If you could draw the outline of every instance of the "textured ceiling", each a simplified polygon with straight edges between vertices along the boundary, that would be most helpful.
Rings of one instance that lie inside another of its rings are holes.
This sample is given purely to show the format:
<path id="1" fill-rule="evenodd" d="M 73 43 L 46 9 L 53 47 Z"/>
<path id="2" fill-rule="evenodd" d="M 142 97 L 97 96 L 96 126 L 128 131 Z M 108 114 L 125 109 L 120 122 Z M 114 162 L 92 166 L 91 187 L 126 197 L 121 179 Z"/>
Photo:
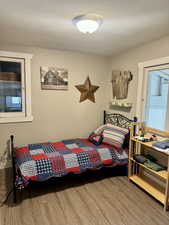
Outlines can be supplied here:
<path id="1" fill-rule="evenodd" d="M 159 38 L 168 34 L 169 32 L 169 0 L 87 0 L 5 0 L 0 0 L 0 42 L 50 48 L 65 50 L 70 50 L 108 56 L 117 54 L 130 48 Z M 80 14 L 85 14 L 88 13 L 96 13 L 103 16 L 104 20 L 103 24 L 97 32 L 93 34 L 83 34 L 77 31 L 72 22 L 72 18 Z"/>

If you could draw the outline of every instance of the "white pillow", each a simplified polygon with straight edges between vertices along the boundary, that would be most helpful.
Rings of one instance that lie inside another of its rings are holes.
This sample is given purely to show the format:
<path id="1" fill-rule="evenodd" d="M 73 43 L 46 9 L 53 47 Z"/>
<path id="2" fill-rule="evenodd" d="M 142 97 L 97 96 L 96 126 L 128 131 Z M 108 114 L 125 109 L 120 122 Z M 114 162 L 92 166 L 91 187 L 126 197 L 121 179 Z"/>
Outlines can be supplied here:
<path id="1" fill-rule="evenodd" d="M 110 124 L 106 124 L 106 125 L 103 130 L 103 142 L 111 145 L 117 149 L 120 150 L 124 142 L 126 134 L 128 134 L 129 130 L 130 129 L 124 128 L 123 128 Z"/>
<path id="2" fill-rule="evenodd" d="M 105 124 L 103 125 L 102 125 L 93 132 L 96 134 L 102 134 L 104 130 L 107 125 Z"/>

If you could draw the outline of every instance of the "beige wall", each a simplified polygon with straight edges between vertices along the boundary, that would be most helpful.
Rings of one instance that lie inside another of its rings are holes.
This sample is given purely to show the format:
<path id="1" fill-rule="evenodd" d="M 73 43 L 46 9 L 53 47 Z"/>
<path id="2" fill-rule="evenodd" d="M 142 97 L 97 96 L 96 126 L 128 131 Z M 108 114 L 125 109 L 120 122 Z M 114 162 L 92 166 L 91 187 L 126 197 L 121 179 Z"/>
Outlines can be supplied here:
<path id="1" fill-rule="evenodd" d="M 85 137 L 103 121 L 103 111 L 110 100 L 110 88 L 107 88 L 110 84 L 109 80 L 110 64 L 109 58 L 82 54 L 70 52 L 46 49 L 22 47 L 16 46 L 0 45 L 0 50 L 14 51 L 27 53 L 31 53 L 34 55 L 32 61 L 32 107 L 34 119 L 33 122 L 25 123 L 4 124 L 0 124 L 0 154 L 2 154 L 6 147 L 6 143 L 9 138 L 10 134 L 14 134 L 16 138 L 16 144 L 19 145 L 30 143 L 45 141 L 51 141 L 70 138 L 81 137 Z M 60 68 L 67 68 L 69 72 L 69 91 L 41 90 L 40 85 L 40 66 L 56 66 Z M 95 104 L 87 100 L 86 102 L 79 103 L 80 93 L 74 86 L 78 84 L 83 84 L 88 74 L 92 82 L 92 84 L 101 86 L 95 95 L 96 97 L 96 102 Z"/>
<path id="2" fill-rule="evenodd" d="M 129 114 L 128 113 L 120 112 L 130 117 L 134 116 L 135 112 L 135 108 L 137 87 L 137 64 L 140 62 L 160 57 L 169 56 L 169 36 L 161 39 L 137 48 L 131 50 L 112 58 L 95 56 L 63 51 L 59 51 L 47 49 L 33 48 L 17 46 L 1 45 L 0 43 L 0 49 L 3 50 L 30 53 L 34 54 L 32 62 L 32 107 L 34 119 L 33 122 L 27 123 L 0 124 L 0 130 L 1 134 L 0 139 L 0 155 L 2 155 L 6 147 L 6 143 L 9 138 L 10 134 L 14 134 L 16 138 L 16 144 L 21 145 L 34 142 L 50 141 L 69 138 L 82 137 L 86 136 L 102 122 L 103 118 L 103 110 L 108 108 L 108 104 L 112 97 L 111 82 L 110 84 L 112 70 L 130 70 L 134 76 L 134 80 L 130 83 L 129 90 L 128 100 L 133 102 L 134 106 Z M 40 66 L 55 66 L 69 69 L 69 91 L 40 90 Z M 93 84 L 101 86 L 96 93 L 96 102 L 95 104 L 89 101 L 79 103 L 80 94 L 74 85 L 83 83 L 89 73 L 89 75 Z"/>
<path id="3" fill-rule="evenodd" d="M 167 36 L 161 39 L 150 43 L 130 50 L 124 53 L 112 58 L 112 70 L 130 70 L 134 76 L 133 82 L 132 80 L 129 85 L 128 101 L 133 103 L 133 107 L 130 113 L 125 113 L 126 115 L 130 117 L 135 115 L 135 111 L 137 90 L 137 85 L 138 67 L 138 63 L 141 62 L 162 57 L 169 56 L 169 36 Z M 112 94 L 111 97 L 112 99 Z"/>

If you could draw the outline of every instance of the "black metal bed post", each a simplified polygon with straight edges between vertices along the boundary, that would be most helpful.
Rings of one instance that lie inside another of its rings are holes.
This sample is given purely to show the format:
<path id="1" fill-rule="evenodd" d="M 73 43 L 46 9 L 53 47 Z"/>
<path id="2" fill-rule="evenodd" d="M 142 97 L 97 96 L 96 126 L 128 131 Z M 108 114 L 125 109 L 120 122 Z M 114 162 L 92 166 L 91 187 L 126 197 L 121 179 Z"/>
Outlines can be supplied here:
<path id="1" fill-rule="evenodd" d="M 136 136 L 136 124 L 135 124 L 137 121 L 137 117 L 134 117 L 134 136 Z"/>
<path id="2" fill-rule="evenodd" d="M 10 137 L 11 149 L 12 163 L 13 177 L 13 202 L 16 203 L 16 185 L 15 187 L 16 173 L 15 160 L 15 156 L 14 141 L 14 137 L 12 134 Z"/>
<path id="3" fill-rule="evenodd" d="M 104 121 L 103 121 L 105 125 L 106 123 L 106 111 L 104 109 Z"/>

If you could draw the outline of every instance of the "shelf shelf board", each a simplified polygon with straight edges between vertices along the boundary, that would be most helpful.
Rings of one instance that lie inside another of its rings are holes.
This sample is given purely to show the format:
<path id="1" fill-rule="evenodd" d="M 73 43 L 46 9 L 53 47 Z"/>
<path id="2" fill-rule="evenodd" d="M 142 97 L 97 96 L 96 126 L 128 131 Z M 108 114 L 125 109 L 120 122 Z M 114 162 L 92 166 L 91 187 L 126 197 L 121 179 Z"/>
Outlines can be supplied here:
<path id="1" fill-rule="evenodd" d="M 132 175 L 134 176 L 130 176 L 129 179 L 135 183 L 151 195 L 163 204 L 165 203 L 165 194 L 163 193 L 159 190 L 153 186 L 149 183 L 144 180 L 140 177 L 136 175 Z"/>
<path id="2" fill-rule="evenodd" d="M 160 153 L 164 155 L 169 156 L 169 153 L 161 151 L 159 151 L 153 147 L 153 143 L 157 142 L 155 141 L 146 142 L 140 141 L 134 137 L 132 137 L 131 140 L 137 143 L 139 143 L 144 146 L 148 148 L 153 151 L 158 152 L 156 153 Z"/>
<path id="3" fill-rule="evenodd" d="M 152 173 L 156 175 L 165 180 L 167 180 L 168 173 L 167 170 L 157 171 L 155 171 L 147 167 L 143 164 L 139 163 L 135 160 L 132 158 L 128 159 L 131 160 L 139 165 Z"/>
<path id="4" fill-rule="evenodd" d="M 151 141 L 145 142 L 139 140 L 134 137 L 132 137 L 131 140 L 141 144 L 147 147 L 152 148 L 153 148 L 152 144 L 153 145 L 154 142 L 155 144 L 155 141 Z M 154 150 L 155 150 L 155 149 L 154 148 Z M 157 151 L 157 150 L 156 149 L 156 151 Z M 163 153 L 163 152 L 162 151 L 162 153 Z"/>

